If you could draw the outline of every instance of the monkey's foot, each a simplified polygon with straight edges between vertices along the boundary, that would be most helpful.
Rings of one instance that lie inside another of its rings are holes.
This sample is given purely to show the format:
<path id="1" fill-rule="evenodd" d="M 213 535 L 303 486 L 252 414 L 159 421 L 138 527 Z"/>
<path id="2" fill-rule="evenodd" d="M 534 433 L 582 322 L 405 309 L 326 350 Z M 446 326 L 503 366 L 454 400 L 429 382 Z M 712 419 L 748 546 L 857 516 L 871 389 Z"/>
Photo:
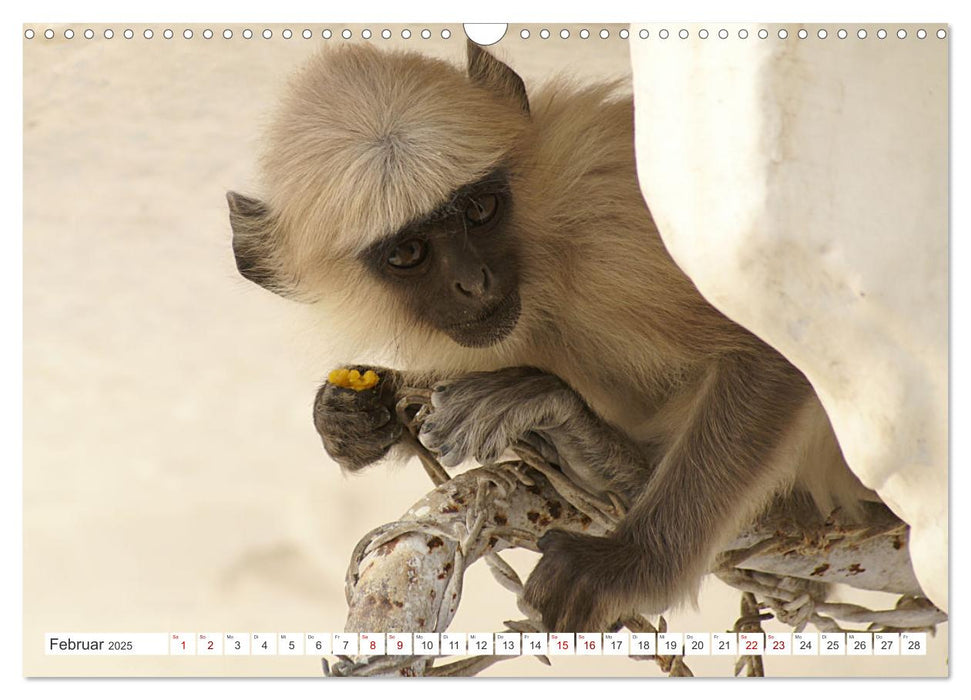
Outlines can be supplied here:
<path id="1" fill-rule="evenodd" d="M 492 372 L 480 372 L 441 382 L 435 386 L 431 398 L 433 409 L 423 425 L 419 437 L 423 445 L 438 456 L 442 466 L 452 467 L 471 457 L 483 465 L 496 461 L 504 451 L 530 432 L 540 433 L 561 424 L 579 411 L 581 405 L 575 393 L 558 378 L 533 368 L 516 367 Z"/>
<path id="2" fill-rule="evenodd" d="M 631 550 L 631 546 L 619 540 L 557 530 L 549 530 L 538 542 L 543 555 L 527 581 L 524 596 L 527 603 L 541 613 L 546 628 L 551 631 L 576 632 L 608 631 L 619 620 L 631 616 L 643 603 L 639 595 L 639 555 Z"/>

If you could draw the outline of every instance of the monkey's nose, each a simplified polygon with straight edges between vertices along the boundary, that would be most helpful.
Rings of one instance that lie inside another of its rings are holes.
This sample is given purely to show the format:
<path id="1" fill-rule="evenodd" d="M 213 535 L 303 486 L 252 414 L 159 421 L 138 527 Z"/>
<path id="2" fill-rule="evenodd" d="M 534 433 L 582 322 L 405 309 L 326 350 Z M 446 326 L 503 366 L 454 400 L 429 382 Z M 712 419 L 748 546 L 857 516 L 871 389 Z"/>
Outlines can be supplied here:
<path id="1" fill-rule="evenodd" d="M 491 286 L 491 274 L 486 266 L 482 266 L 477 272 L 470 272 L 465 278 L 456 280 L 455 287 L 462 295 L 470 297 L 482 296 L 488 292 Z"/>

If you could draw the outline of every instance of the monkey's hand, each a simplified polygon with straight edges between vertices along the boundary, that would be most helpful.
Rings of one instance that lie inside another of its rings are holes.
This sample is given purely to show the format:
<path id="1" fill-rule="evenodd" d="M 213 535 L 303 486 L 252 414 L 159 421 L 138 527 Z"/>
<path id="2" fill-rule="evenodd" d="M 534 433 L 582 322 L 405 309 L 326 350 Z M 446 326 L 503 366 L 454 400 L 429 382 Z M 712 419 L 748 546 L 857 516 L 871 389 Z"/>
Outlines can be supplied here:
<path id="1" fill-rule="evenodd" d="M 339 386 L 327 381 L 318 391 L 314 404 L 313 415 L 315 427 L 323 442 L 325 450 L 345 470 L 356 471 L 381 459 L 400 438 L 403 428 L 395 413 L 395 391 L 400 382 L 399 374 L 389 369 L 361 366 L 352 366 L 363 375 L 368 370 L 374 370 L 379 376 L 378 384 L 372 388 L 361 390 Z"/>
<path id="2" fill-rule="evenodd" d="M 575 632 L 594 632 L 609 631 L 619 621 L 644 608 L 645 602 L 640 586 L 632 585 L 631 576 L 639 576 L 643 552 L 631 551 L 631 546 L 615 537 L 599 537 L 559 530 L 549 530 L 538 542 L 543 555 L 528 579 L 525 588 L 525 601 L 541 613 L 544 625 L 548 631 Z"/>
<path id="3" fill-rule="evenodd" d="M 422 426 L 419 437 L 422 444 L 437 455 L 443 467 L 452 467 L 471 457 L 481 463 L 495 462 L 504 450 L 531 432 L 543 433 L 558 428 L 585 409 L 582 399 L 559 378 L 534 368 L 515 367 L 492 372 L 473 373 L 439 383 L 434 388 L 431 399 L 433 410 Z"/>

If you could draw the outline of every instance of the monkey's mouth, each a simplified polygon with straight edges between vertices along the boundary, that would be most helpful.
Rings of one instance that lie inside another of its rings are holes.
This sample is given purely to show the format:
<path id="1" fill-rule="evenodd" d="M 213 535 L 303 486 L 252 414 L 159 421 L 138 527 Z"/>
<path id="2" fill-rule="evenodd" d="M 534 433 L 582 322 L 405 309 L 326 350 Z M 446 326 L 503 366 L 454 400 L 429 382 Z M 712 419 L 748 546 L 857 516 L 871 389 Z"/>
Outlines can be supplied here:
<path id="1" fill-rule="evenodd" d="M 521 311 L 521 302 L 518 291 L 514 290 L 494 306 L 487 309 L 475 318 L 444 326 L 443 331 L 457 343 L 463 347 L 476 348 L 481 348 L 493 345 L 508 337 L 517 324 Z"/>

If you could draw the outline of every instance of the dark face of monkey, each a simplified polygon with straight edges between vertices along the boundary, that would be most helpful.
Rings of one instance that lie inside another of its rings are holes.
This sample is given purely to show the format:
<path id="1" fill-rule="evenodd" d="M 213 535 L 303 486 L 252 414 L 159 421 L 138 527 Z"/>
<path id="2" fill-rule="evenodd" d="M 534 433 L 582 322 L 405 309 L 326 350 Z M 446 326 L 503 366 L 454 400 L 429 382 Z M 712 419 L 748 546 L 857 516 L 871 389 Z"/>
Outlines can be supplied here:
<path id="1" fill-rule="evenodd" d="M 393 236 L 375 243 L 361 254 L 361 260 L 374 276 L 408 306 L 412 314 L 445 334 L 464 347 L 486 347 L 502 340 L 515 328 L 521 309 L 518 285 L 518 267 L 513 234 L 508 229 L 508 217 L 512 204 L 506 173 L 498 169 L 485 177 L 454 192 L 446 203 L 427 215 L 405 226 Z"/>

